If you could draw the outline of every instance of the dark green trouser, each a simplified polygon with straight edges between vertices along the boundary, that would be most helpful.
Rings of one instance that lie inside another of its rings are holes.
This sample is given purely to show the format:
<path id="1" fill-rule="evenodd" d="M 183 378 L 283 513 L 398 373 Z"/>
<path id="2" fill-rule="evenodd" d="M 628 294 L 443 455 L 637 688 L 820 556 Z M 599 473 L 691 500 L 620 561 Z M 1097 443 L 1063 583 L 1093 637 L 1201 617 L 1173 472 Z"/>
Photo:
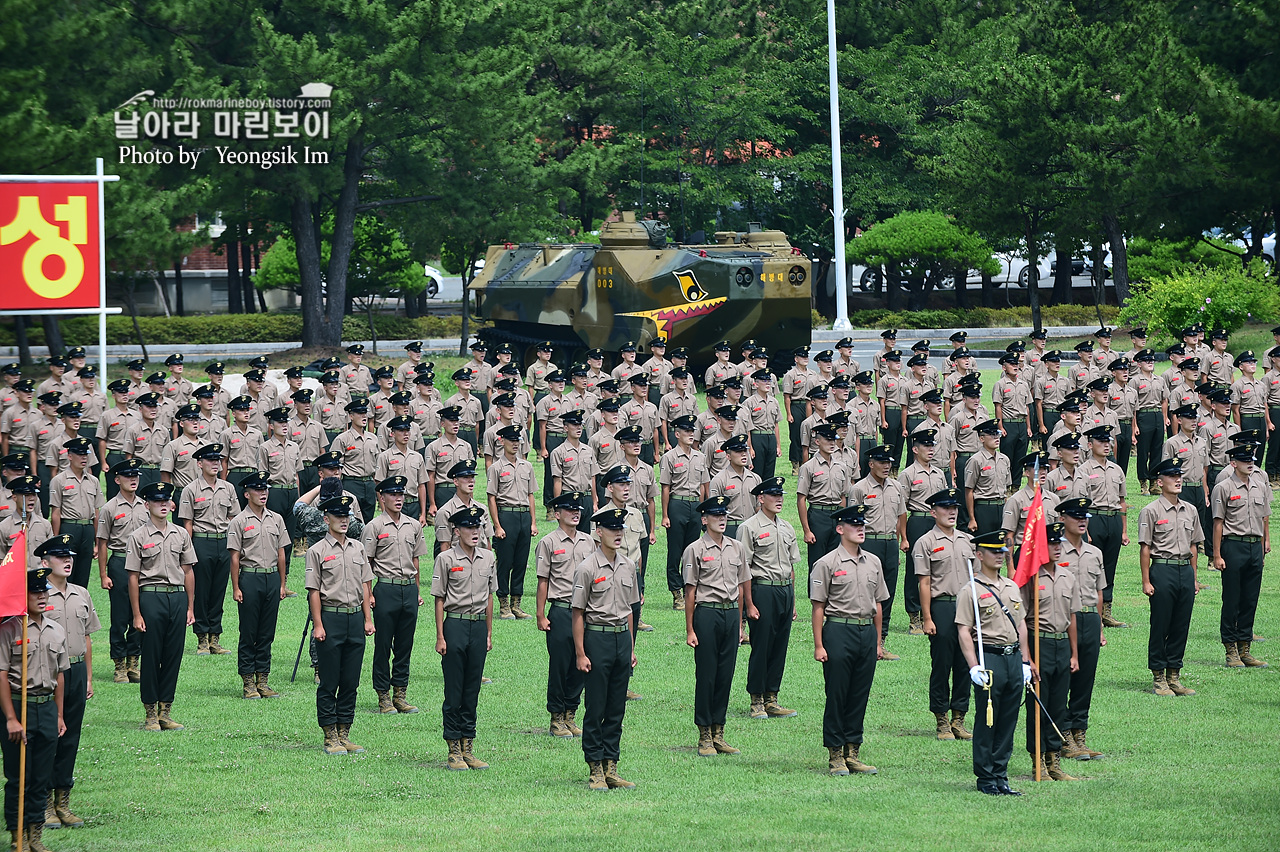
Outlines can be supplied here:
<path id="1" fill-rule="evenodd" d="M 888 538 L 872 538 L 869 532 L 862 546 L 863 550 L 876 556 L 880 561 L 884 578 L 889 594 L 888 600 L 884 601 L 881 630 L 881 637 L 887 637 L 898 578 L 901 552 L 896 537 Z"/>
<path id="2" fill-rule="evenodd" d="M 568 439 L 563 433 L 555 433 L 548 430 L 546 436 L 547 451 L 548 455 L 543 461 L 544 471 L 543 494 L 542 504 L 546 507 L 553 498 L 553 477 L 551 468 L 550 453 Z"/>
<path id="3" fill-rule="evenodd" d="M 61 524 L 59 533 L 71 536 L 71 546 L 75 551 L 69 582 L 87 588 L 96 550 L 95 532 L 92 524 L 71 523 L 65 520 Z"/>
<path id="4" fill-rule="evenodd" d="M 29 701 L 27 707 L 27 730 L 24 826 L 44 825 L 46 809 L 40 805 L 46 802 L 51 784 L 55 752 L 58 740 L 57 708 L 54 700 L 38 704 Z M 5 815 L 9 831 L 18 831 L 18 787 L 21 747 L 7 736 L 0 740 L 5 777 Z M 15 697 L 15 712 L 21 713 L 20 695 Z"/>
<path id="5" fill-rule="evenodd" d="M 318 469 L 310 465 L 306 465 L 299 473 L 300 494 L 304 494 L 319 485 L 319 478 Z M 292 514 L 292 507 L 290 507 L 290 514 Z"/>
<path id="6" fill-rule="evenodd" d="M 78 430 L 78 436 L 87 439 L 90 443 L 96 456 L 98 451 L 97 432 L 97 425 L 90 426 L 82 424 Z M 99 458 L 98 463 L 91 466 L 90 471 L 95 478 L 101 477 L 103 469 L 102 459 Z"/>
<path id="7" fill-rule="evenodd" d="M 969 515 L 966 496 L 969 489 L 964 486 L 965 480 L 965 470 L 968 462 L 974 454 L 969 452 L 956 452 L 955 479 L 953 487 L 957 489 L 960 502 L 957 518 L 957 529 L 968 530 Z"/>
<path id="8" fill-rule="evenodd" d="M 119 488 L 115 481 L 116 477 L 108 474 L 105 478 L 105 492 L 106 500 L 109 501 L 115 497 L 119 492 Z M 108 470 L 117 464 L 126 460 L 126 453 L 110 451 L 106 455 L 105 466 Z"/>
<path id="9" fill-rule="evenodd" d="M 86 704 L 87 670 L 86 664 L 82 661 L 72 664 L 64 674 L 64 720 L 67 731 L 58 739 L 52 770 L 52 786 L 56 789 L 71 789 L 74 785 L 74 770 L 80 742 Z"/>
<path id="10" fill-rule="evenodd" d="M 498 596 L 522 596 L 531 545 L 531 518 L 528 508 L 498 506 L 499 516 L 497 520 L 505 531 L 505 538 L 494 538 L 494 553 L 497 564 Z"/>
<path id="11" fill-rule="evenodd" d="M 1003 517 L 1004 500 L 980 499 L 974 498 L 974 511 L 978 534 L 1001 529 Z"/>
<path id="12" fill-rule="evenodd" d="M 849 743 L 858 745 L 863 742 L 864 720 L 877 660 L 877 639 L 873 625 L 845 624 L 827 620 L 822 627 L 823 644 L 829 657 L 823 665 L 826 701 L 823 719 L 823 745 L 828 748 L 837 748 Z"/>
<path id="13" fill-rule="evenodd" d="M 331 447 L 334 441 L 341 432 L 341 430 L 324 428 L 325 438 L 325 448 Z"/>
<path id="14" fill-rule="evenodd" d="M 1001 438 L 999 451 L 1009 459 L 1012 468 L 1015 472 L 1021 469 L 1021 459 L 1027 454 L 1030 440 L 1026 431 L 1027 423 L 1026 418 L 1014 419 L 1006 418 L 1004 422 L 1006 435 Z"/>
<path id="15" fill-rule="evenodd" d="M 917 540 L 935 527 L 935 521 L 930 513 L 909 512 L 906 529 L 908 546 L 906 558 L 907 562 L 903 574 L 904 606 L 909 615 L 922 611 L 918 578 L 915 572 L 915 567 L 911 560 L 910 554 Z"/>
<path id="16" fill-rule="evenodd" d="M 471 447 L 474 457 L 479 458 L 478 451 L 478 428 L 466 427 L 459 429 L 458 436 L 459 440 L 466 442 Z"/>
<path id="17" fill-rule="evenodd" d="M 239 586 L 244 600 L 238 604 L 239 635 L 237 663 L 239 674 L 269 673 L 271 669 L 271 651 L 276 632 L 280 601 L 280 581 L 278 572 L 251 572 L 242 570 L 239 576 Z"/>
<path id="18" fill-rule="evenodd" d="M 472 738 L 476 736 L 477 707 L 487 650 L 487 625 L 485 619 L 471 620 L 448 617 L 447 612 L 443 630 L 447 649 L 441 660 L 444 685 L 442 710 L 443 724 L 443 739 L 448 740 Z"/>
<path id="19" fill-rule="evenodd" d="M 757 620 L 749 621 L 751 642 L 746 685 L 748 694 L 754 695 L 779 691 L 784 671 L 795 606 L 794 587 L 790 584 L 783 586 L 768 585 L 752 580 L 752 598 L 760 616 Z"/>
<path id="20" fill-rule="evenodd" d="M 778 452 L 778 438 L 772 431 L 767 433 L 753 432 L 750 435 L 750 444 L 754 452 L 754 457 L 752 461 L 752 469 L 762 480 L 772 478 L 775 474 L 776 463 Z"/>
<path id="21" fill-rule="evenodd" d="M 1101 623 L 1100 615 L 1096 612 L 1078 612 L 1077 617 L 1078 671 L 1071 673 L 1069 695 L 1065 721 L 1058 720 L 1063 729 L 1087 729 L 1089 713 L 1100 653 Z"/>
<path id="22" fill-rule="evenodd" d="M 962 714 L 967 712 L 969 704 L 969 668 L 961 651 L 958 640 L 958 630 L 955 622 L 956 600 L 943 600 L 935 596 L 931 602 L 931 618 L 936 628 L 936 634 L 930 637 L 931 671 L 929 681 L 929 710 L 934 713 L 946 713 L 948 709 Z"/>
<path id="23" fill-rule="evenodd" d="M 1194 577 L 1189 560 L 1180 565 L 1152 558 L 1148 575 L 1155 591 L 1149 598 L 1151 612 L 1148 651 L 1148 666 L 1149 670 L 1182 669 L 1195 596 Z"/>
<path id="24" fill-rule="evenodd" d="M 1203 550 L 1206 558 L 1212 558 L 1212 515 L 1205 496 L 1210 492 L 1211 484 L 1190 484 L 1184 482 L 1180 495 L 1180 499 L 1195 508 L 1200 521 L 1202 530 L 1208 530 L 1203 543 Z M 1210 470 L 1210 482 L 1215 474 Z"/>
<path id="25" fill-rule="evenodd" d="M 889 425 L 881 430 L 883 445 L 887 446 L 893 457 L 892 467 L 897 470 L 901 465 L 904 440 L 902 433 L 903 423 L 903 411 L 899 408 L 885 407 L 885 422 Z"/>
<path id="26" fill-rule="evenodd" d="M 695 724 L 701 726 L 721 725 L 725 723 L 740 636 L 738 608 L 721 609 L 699 604 L 694 608 L 693 625 L 699 644 L 694 648 L 695 670 Z"/>
<path id="27" fill-rule="evenodd" d="M 1114 461 L 1120 466 L 1127 476 L 1131 454 L 1133 450 L 1133 424 L 1131 419 L 1121 419 L 1119 423 L 1119 434 L 1116 440 Z"/>
<path id="28" fill-rule="evenodd" d="M 640 452 L 639 456 L 642 462 L 651 466 L 655 464 L 656 455 L 655 454 L 654 442 L 652 439 L 641 444 Z"/>
<path id="29" fill-rule="evenodd" d="M 316 692 L 317 722 L 320 727 L 353 723 L 360 673 L 366 642 L 362 612 L 344 613 L 321 610 L 321 622 L 326 635 L 324 640 L 316 642 L 317 656 L 317 668 L 320 679 Z"/>
<path id="30" fill-rule="evenodd" d="M 49 485 L 53 475 L 57 472 L 52 470 L 42 461 L 36 461 L 36 474 L 39 480 L 39 490 L 41 511 L 46 520 L 50 517 L 51 509 L 49 498 Z M 156 481 L 160 481 L 158 470 L 155 474 Z"/>
<path id="31" fill-rule="evenodd" d="M 910 415 L 906 417 L 906 429 L 908 433 L 908 437 L 914 431 L 916 427 L 923 423 L 926 418 L 922 415 Z"/>
<path id="32" fill-rule="evenodd" d="M 801 456 L 802 451 L 800 437 L 800 428 L 803 421 L 806 417 L 806 401 L 792 399 L 790 406 L 790 413 L 793 421 L 788 424 L 789 444 L 789 459 L 793 464 L 799 464 L 804 461 Z"/>
<path id="33" fill-rule="evenodd" d="M 109 590 L 109 646 L 111 659 L 115 660 L 140 655 L 142 647 L 142 633 L 134 628 L 132 607 L 129 595 L 129 576 L 125 568 L 126 557 L 122 553 L 110 555 L 107 563 L 108 575 L 113 587 Z"/>
<path id="34" fill-rule="evenodd" d="M 141 492 L 147 485 L 160 482 L 161 478 L 158 464 L 151 467 L 144 466 L 139 469 L 139 479 L 137 491 Z"/>
<path id="35" fill-rule="evenodd" d="M 833 507 L 817 506 L 811 503 L 807 507 L 807 519 L 810 531 L 815 536 L 815 542 L 806 546 L 806 553 L 810 574 L 818 560 L 836 548 L 840 542 L 832 515 L 839 510 L 838 506 Z"/>
<path id="36" fill-rule="evenodd" d="M 1150 481 L 1155 479 L 1152 472 L 1159 463 L 1164 439 L 1164 429 L 1162 416 L 1159 410 L 1140 411 L 1136 413 L 1136 424 L 1139 431 L 1136 453 L 1136 473 L 1139 481 Z"/>
<path id="37" fill-rule="evenodd" d="M 973 728 L 972 752 L 973 770 L 980 788 L 1008 781 L 1008 769 L 1023 691 L 1022 661 L 1019 653 L 1005 656 L 993 654 L 989 646 L 985 653 L 985 665 L 992 674 L 991 690 L 974 685 L 975 722 Z M 990 700 L 993 712 L 993 724 L 989 726 L 986 721 L 986 709 Z"/>
<path id="38" fill-rule="evenodd" d="M 402 507 L 402 511 L 403 515 L 410 517 L 416 520 L 420 518 L 422 509 L 420 501 L 416 499 L 406 499 Z"/>
<path id="39" fill-rule="evenodd" d="M 1226 566 L 1222 573 L 1222 601 L 1220 623 L 1220 635 L 1222 643 L 1237 642 L 1252 642 L 1253 630 L 1259 599 L 1264 563 L 1263 547 L 1261 542 L 1243 541 L 1223 536 L 1221 554 Z"/>
<path id="40" fill-rule="evenodd" d="M 1266 436 L 1265 425 L 1265 417 L 1262 413 L 1252 414 L 1246 414 L 1242 413 L 1240 419 L 1240 427 L 1242 431 L 1257 430 L 1261 431 L 1264 437 Z"/>
<path id="41" fill-rule="evenodd" d="M 1089 525 L 1089 540 L 1102 551 L 1104 571 L 1107 584 L 1104 593 L 1104 600 L 1110 602 L 1112 598 L 1116 568 L 1121 547 L 1125 524 L 1125 516 L 1117 514 L 1102 514 L 1103 510 L 1094 510 Z"/>
<path id="42" fill-rule="evenodd" d="M 668 590 L 672 592 L 683 589 L 684 584 L 681 566 L 681 560 L 685 549 L 701 536 L 701 519 L 697 509 L 698 501 L 684 499 L 671 495 L 668 502 L 669 525 L 666 536 L 667 542 L 667 558 L 666 569 Z"/>
<path id="43" fill-rule="evenodd" d="M 194 608 L 195 620 L 192 629 L 195 634 L 219 634 L 223 632 L 222 617 L 225 598 L 230 575 L 230 556 L 226 546 L 226 535 L 208 539 L 197 534 L 192 539 L 197 558 L 194 568 L 195 591 L 194 598 Z"/>
<path id="44" fill-rule="evenodd" d="M 283 487 L 271 486 L 268 491 L 266 508 L 281 515 L 286 525 L 287 539 L 282 543 L 286 556 L 286 573 L 293 553 L 293 542 L 299 535 L 294 518 L 293 507 L 299 496 L 298 489 L 293 487 Z"/>
<path id="45" fill-rule="evenodd" d="M 1060 414 L 1057 410 L 1049 410 L 1049 406 L 1046 403 L 1044 415 L 1043 424 L 1045 431 L 1041 436 L 1042 440 L 1047 441 L 1062 418 Z"/>
<path id="46" fill-rule="evenodd" d="M 1267 438 L 1265 457 L 1265 471 L 1270 478 L 1280 475 L 1280 407 L 1270 407 L 1268 411 L 1272 424 L 1276 427 Z"/>
<path id="47" fill-rule="evenodd" d="M 736 539 L 737 530 L 743 521 L 727 521 L 726 528 L 724 535 L 727 538 L 731 538 Z"/>
<path id="48" fill-rule="evenodd" d="M 870 470 L 868 457 L 871 450 L 878 446 L 877 435 L 864 436 L 859 434 L 859 470 L 865 472 Z"/>
<path id="49" fill-rule="evenodd" d="M 230 469 L 226 478 L 227 482 L 234 486 L 237 496 L 239 509 L 243 509 L 246 504 L 242 484 L 244 480 L 253 475 L 257 472 L 252 468 L 242 468 L 238 469 Z"/>
<path id="50" fill-rule="evenodd" d="M 549 657 L 546 706 L 549 714 L 576 711 L 581 701 L 586 676 L 576 668 L 576 654 L 572 632 L 571 610 L 566 602 L 550 602 L 547 614 L 550 626 L 545 638 Z"/>
<path id="51" fill-rule="evenodd" d="M 632 639 L 626 630 L 618 632 L 601 632 L 590 629 L 589 624 L 584 631 L 584 652 L 591 663 L 591 671 L 584 676 L 584 705 L 582 745 L 585 761 L 590 762 L 620 759 L 620 742 L 626 706 L 626 694 L 631 672 Z"/>
<path id="52" fill-rule="evenodd" d="M 365 524 L 374 518 L 377 505 L 375 487 L 371 477 L 351 477 L 344 475 L 342 479 L 343 489 L 356 498 Z"/>
<path id="53" fill-rule="evenodd" d="M 184 647 L 184 629 L 186 625 L 187 598 L 183 591 L 169 592 L 150 592 L 145 586 L 140 589 L 139 610 L 147 628 L 142 634 L 142 648 L 140 666 L 140 697 L 143 705 L 173 701 Z"/>
<path id="54" fill-rule="evenodd" d="M 1026 696 L 1026 744 L 1028 753 L 1035 753 L 1035 717 L 1037 712 L 1041 712 L 1041 729 L 1040 734 L 1042 751 L 1051 752 L 1061 750 L 1063 743 L 1054 727 L 1053 722 L 1061 729 L 1066 726 L 1068 692 L 1071 680 L 1070 663 L 1070 642 L 1068 638 L 1056 639 L 1040 637 L 1040 656 L 1038 667 L 1040 675 L 1039 695 L 1048 713 L 1041 711 L 1031 695 Z M 1034 637 L 1029 637 L 1029 643 L 1034 643 Z"/>
<path id="55" fill-rule="evenodd" d="M 372 684 L 376 692 L 386 692 L 392 687 L 407 687 L 419 607 L 418 603 L 419 587 L 415 584 L 394 584 L 380 580 L 375 583 L 373 616 L 375 627 L 372 669 Z"/>
<path id="56" fill-rule="evenodd" d="M 439 476 L 432 492 L 434 497 L 435 503 L 437 510 L 441 508 L 456 495 L 456 487 L 451 480 L 440 481 Z"/>

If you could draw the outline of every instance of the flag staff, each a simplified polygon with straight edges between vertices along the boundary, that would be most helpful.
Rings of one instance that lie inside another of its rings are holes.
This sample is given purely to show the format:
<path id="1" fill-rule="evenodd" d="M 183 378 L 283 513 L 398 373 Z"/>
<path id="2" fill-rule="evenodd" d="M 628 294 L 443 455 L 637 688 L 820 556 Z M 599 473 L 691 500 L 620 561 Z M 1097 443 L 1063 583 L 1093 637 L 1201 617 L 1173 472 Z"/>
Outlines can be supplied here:
<path id="1" fill-rule="evenodd" d="M 28 696 L 28 636 L 29 614 L 25 608 L 20 617 L 22 621 L 21 658 L 21 699 L 20 722 L 22 733 L 20 742 L 17 817 L 17 828 L 20 833 L 24 832 L 25 795 L 28 716 L 27 700 Z M 13 544 L 11 552 L 15 550 L 21 555 L 24 573 L 26 568 L 27 531 L 30 520 L 30 512 L 24 511 L 19 534 Z"/>

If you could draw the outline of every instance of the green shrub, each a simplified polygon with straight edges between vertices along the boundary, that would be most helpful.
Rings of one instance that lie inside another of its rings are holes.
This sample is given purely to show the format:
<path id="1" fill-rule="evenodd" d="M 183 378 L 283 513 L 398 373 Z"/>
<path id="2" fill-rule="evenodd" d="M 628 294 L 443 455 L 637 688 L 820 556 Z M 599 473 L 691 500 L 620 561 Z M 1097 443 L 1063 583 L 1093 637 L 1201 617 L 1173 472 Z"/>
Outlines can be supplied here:
<path id="1" fill-rule="evenodd" d="M 1160 280 L 1193 266 L 1211 268 L 1240 267 L 1239 248 L 1219 240 L 1207 241 L 1194 237 L 1179 241 L 1133 238 L 1127 247 L 1130 279 L 1135 282 Z"/>
<path id="2" fill-rule="evenodd" d="M 1260 262 L 1246 272 L 1237 266 L 1202 267 L 1191 266 L 1164 278 L 1134 283 L 1128 303 L 1120 314 L 1121 322 L 1147 325 L 1155 342 L 1162 343 L 1174 340 L 1183 327 L 1200 322 L 1208 329 L 1223 328 L 1229 332 L 1237 330 L 1253 318 L 1270 319 L 1280 312 L 1280 293 Z"/>

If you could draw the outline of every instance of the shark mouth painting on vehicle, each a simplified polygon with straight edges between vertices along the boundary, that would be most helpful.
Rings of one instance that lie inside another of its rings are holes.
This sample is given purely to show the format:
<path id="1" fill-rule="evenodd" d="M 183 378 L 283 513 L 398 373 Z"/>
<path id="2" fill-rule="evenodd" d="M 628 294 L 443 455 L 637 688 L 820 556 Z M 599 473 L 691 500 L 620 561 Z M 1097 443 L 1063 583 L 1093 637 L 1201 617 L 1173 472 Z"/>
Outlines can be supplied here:
<path id="1" fill-rule="evenodd" d="M 652 310 L 621 313 L 620 316 L 631 316 L 648 318 L 654 322 L 657 327 L 657 335 L 670 340 L 674 324 L 680 321 L 708 314 L 714 311 L 727 302 L 727 297 L 719 297 L 685 305 L 672 306 Z"/>

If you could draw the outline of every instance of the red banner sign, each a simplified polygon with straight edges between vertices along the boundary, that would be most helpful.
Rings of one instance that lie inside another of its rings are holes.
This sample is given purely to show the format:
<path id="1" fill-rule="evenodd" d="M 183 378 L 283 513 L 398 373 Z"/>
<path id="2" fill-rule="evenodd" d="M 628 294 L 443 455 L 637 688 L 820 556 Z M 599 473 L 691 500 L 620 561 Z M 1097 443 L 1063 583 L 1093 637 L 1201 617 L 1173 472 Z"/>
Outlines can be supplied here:
<path id="1" fill-rule="evenodd" d="M 102 247 L 99 243 L 99 185 L 95 183 L 34 182 L 0 182 L 0 281 L 4 285 L 0 308 L 7 311 L 34 311 L 58 309 L 96 309 L 100 308 L 99 259 Z"/>

